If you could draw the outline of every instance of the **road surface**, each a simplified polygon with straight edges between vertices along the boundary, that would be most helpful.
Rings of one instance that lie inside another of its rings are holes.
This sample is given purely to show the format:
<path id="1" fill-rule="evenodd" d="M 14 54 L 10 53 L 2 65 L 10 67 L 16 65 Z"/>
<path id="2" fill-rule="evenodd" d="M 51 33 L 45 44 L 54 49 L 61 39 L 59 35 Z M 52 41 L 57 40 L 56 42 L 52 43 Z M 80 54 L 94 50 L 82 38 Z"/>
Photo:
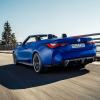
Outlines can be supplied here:
<path id="1" fill-rule="evenodd" d="M 6 54 L 0 53 L 0 100 L 100 100 L 100 62 L 96 63 L 97 62 L 87 65 L 85 69 L 78 71 L 70 71 L 64 70 L 58 69 L 60 70 L 54 69 L 55 70 L 50 70 L 46 73 L 42 74 L 37 74 L 34 72 L 32 67 L 21 65 L 16 66 L 13 64 L 12 55 L 10 54 Z"/>

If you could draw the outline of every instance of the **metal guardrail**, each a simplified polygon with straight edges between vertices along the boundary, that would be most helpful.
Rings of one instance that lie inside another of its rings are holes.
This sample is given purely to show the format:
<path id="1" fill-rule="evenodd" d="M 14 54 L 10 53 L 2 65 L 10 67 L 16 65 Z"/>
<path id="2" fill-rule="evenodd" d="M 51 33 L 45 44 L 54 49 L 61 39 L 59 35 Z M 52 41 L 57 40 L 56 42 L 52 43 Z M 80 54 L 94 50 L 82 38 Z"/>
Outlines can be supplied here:
<path id="1" fill-rule="evenodd" d="M 80 35 L 75 36 L 78 37 L 76 36 L 82 37 L 92 36 L 96 36 L 99 35 L 100 37 L 100 33 L 93 33 L 91 34 Z"/>

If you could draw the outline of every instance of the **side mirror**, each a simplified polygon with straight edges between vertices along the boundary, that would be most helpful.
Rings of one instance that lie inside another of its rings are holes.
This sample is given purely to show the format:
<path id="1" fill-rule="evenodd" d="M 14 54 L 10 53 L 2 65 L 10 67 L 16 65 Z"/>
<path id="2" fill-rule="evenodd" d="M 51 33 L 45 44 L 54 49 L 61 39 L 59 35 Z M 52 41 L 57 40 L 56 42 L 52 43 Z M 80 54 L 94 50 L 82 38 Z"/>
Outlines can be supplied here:
<path id="1" fill-rule="evenodd" d="M 17 45 L 17 46 L 21 46 L 22 44 L 22 42 L 18 42 Z"/>

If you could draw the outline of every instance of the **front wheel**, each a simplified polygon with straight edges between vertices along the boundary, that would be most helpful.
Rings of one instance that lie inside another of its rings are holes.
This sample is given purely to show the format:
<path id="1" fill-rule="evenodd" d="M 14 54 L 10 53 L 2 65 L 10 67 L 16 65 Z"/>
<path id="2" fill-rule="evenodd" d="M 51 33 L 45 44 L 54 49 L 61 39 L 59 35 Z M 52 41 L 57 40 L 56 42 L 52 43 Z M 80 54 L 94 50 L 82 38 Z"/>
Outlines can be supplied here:
<path id="1" fill-rule="evenodd" d="M 43 71 L 43 68 L 42 63 L 40 57 L 38 53 L 35 53 L 33 56 L 33 66 L 36 73 L 39 73 Z"/>

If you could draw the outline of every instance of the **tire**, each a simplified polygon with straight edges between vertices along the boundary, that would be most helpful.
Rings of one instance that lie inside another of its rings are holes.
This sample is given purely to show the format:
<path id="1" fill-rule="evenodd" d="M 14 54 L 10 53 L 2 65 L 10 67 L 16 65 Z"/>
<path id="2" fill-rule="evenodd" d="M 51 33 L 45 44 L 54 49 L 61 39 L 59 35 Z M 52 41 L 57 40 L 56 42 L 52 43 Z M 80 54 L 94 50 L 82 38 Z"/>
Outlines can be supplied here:
<path id="1" fill-rule="evenodd" d="M 36 73 L 40 73 L 43 72 L 43 66 L 41 60 L 41 59 L 38 53 L 35 53 L 33 56 L 33 64 L 34 70 Z"/>
<path id="2" fill-rule="evenodd" d="M 18 63 L 16 55 L 13 53 L 13 61 L 15 65 L 16 65 L 20 64 Z"/>

